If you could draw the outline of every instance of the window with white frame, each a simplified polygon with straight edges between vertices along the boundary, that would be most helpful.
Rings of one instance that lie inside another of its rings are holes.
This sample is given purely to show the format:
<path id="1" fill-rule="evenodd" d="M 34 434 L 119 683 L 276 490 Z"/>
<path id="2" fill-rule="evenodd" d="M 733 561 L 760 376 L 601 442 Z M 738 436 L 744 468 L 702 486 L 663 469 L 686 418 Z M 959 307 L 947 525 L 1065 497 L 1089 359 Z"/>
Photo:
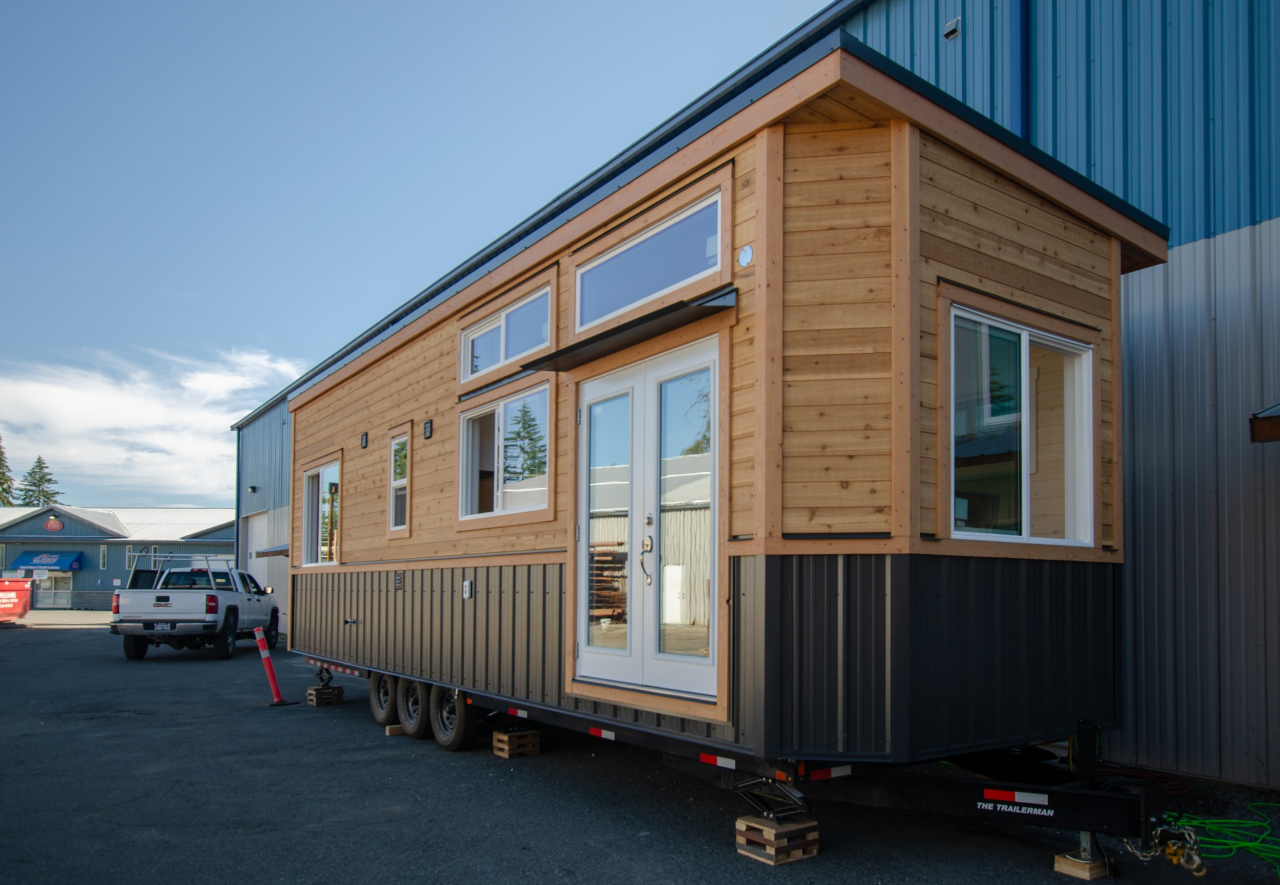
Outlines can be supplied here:
<path id="1" fill-rule="evenodd" d="M 545 287 L 495 315 L 465 330 L 462 336 L 463 368 L 463 381 L 473 377 L 513 361 L 544 346 L 549 342 L 550 300 L 550 287 Z"/>
<path id="2" fill-rule="evenodd" d="M 4 569 L 6 565 L 5 549 L 5 545 L 0 544 L 0 570 Z"/>
<path id="3" fill-rule="evenodd" d="M 544 386 L 482 407 L 462 416 L 462 447 L 460 487 L 460 514 L 463 518 L 539 509 L 547 506 L 548 474 L 548 388 Z"/>
<path id="4" fill-rule="evenodd" d="M 956 307 L 952 318 L 952 530 L 954 537 L 1091 545 L 1093 540 L 1093 462 L 1092 347 L 984 314 Z"/>
<path id="5" fill-rule="evenodd" d="M 108 545 L 100 545 L 99 565 L 99 569 L 104 571 L 107 569 L 108 561 Z"/>
<path id="6" fill-rule="evenodd" d="M 721 234 L 721 200 L 718 192 L 675 214 L 578 268 L 576 272 L 577 304 L 577 328 L 581 329 L 616 315 L 635 305 L 658 297 L 720 270 Z"/>
<path id="7" fill-rule="evenodd" d="M 408 435 L 403 435 L 390 440 L 390 461 L 389 528 L 393 530 L 406 529 L 408 521 Z"/>
<path id="8" fill-rule="evenodd" d="M 136 563 L 133 553 L 133 545 L 126 545 L 125 549 L 126 569 L 132 569 Z"/>
<path id="9" fill-rule="evenodd" d="M 340 463 L 335 461 L 304 473 L 304 537 L 303 564 L 309 565 L 337 564 L 339 555 L 340 491 Z"/>
<path id="10" fill-rule="evenodd" d="M 160 569 L 160 561 L 158 557 L 159 551 L 158 545 L 153 545 L 151 548 L 151 564 L 152 569 Z"/>

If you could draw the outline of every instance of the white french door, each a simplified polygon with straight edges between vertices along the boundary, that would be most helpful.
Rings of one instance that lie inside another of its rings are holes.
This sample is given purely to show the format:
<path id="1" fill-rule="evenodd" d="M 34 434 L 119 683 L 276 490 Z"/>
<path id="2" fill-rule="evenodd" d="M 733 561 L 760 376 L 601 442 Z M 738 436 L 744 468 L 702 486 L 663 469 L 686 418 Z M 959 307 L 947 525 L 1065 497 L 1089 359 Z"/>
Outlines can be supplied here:
<path id="1" fill-rule="evenodd" d="M 684 347 L 580 385 L 578 595 L 578 673 L 580 677 L 707 696 L 716 694 L 716 468 L 718 426 L 717 341 L 711 340 Z"/>

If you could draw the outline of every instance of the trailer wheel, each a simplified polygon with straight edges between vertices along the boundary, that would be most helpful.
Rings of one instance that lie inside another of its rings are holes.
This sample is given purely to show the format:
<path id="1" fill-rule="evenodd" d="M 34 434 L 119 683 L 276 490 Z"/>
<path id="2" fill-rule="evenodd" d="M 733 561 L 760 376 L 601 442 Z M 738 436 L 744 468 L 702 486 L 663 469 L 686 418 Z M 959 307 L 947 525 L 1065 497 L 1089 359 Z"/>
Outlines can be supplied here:
<path id="1" fill-rule="evenodd" d="M 401 725 L 406 735 L 416 739 L 424 739 L 432 735 L 428 713 L 430 701 L 431 686 L 426 683 L 402 678 L 398 680 L 397 695 L 397 706 Z"/>
<path id="2" fill-rule="evenodd" d="M 132 660 L 142 660 L 146 655 L 149 648 L 150 644 L 146 637 L 127 634 L 123 636 L 123 643 L 124 653 L 127 659 Z"/>
<path id="3" fill-rule="evenodd" d="M 429 717 L 431 729 L 438 744 L 447 751 L 459 751 L 467 746 L 475 730 L 477 717 L 474 709 L 466 704 L 457 690 L 435 685 L 431 690 L 429 709 Z"/>
<path id="4" fill-rule="evenodd" d="M 375 673 L 370 677 L 369 686 L 369 699 L 372 716 L 379 726 L 397 725 L 399 721 L 397 698 L 397 678 L 387 674 Z"/>

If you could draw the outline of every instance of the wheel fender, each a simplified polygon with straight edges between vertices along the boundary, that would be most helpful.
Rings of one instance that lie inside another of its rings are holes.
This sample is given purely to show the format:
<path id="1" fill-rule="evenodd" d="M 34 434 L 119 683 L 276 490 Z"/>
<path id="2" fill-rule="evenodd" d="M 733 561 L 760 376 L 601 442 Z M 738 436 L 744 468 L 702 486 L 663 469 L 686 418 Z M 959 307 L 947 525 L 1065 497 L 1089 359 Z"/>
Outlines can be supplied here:
<path id="1" fill-rule="evenodd" d="M 230 606 L 226 608 L 220 628 L 225 626 L 229 617 L 233 612 L 236 616 L 237 622 L 238 623 L 239 616 L 238 606 Z"/>

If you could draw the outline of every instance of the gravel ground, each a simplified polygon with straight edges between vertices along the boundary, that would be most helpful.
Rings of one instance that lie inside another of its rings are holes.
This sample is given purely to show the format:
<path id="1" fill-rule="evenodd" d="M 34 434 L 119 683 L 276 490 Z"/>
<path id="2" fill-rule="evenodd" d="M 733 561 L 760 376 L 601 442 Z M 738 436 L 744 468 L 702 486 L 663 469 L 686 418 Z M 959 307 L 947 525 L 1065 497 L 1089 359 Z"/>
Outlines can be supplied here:
<path id="1" fill-rule="evenodd" d="M 748 808 L 731 794 L 665 767 L 653 753 L 545 728 L 542 756 L 505 761 L 482 749 L 449 755 L 429 741 L 385 737 L 368 716 L 364 682 L 341 676 L 348 703 L 326 708 L 265 706 L 269 694 L 257 654 L 246 641 L 231 662 L 216 661 L 211 653 L 153 649 L 144 662 L 126 662 L 118 639 L 94 624 L 61 625 L 55 621 L 34 629 L 0 629 L 0 867 L 2 883 L 134 883 L 141 877 L 184 882 L 540 882 L 735 883 L 767 882 L 964 883 L 1060 883 L 1072 881 L 1052 872 L 1053 854 L 1074 848 L 1072 833 L 819 803 L 814 812 L 822 827 L 819 856 L 773 870 L 734 853 L 732 822 Z M 1183 802 L 1200 813 L 1241 815 L 1245 804 L 1274 795 L 1201 784 Z M 1275 873 L 1255 857 L 1212 862 L 1210 879 L 1223 882 L 1275 882 Z M 314 675 L 298 657 L 279 651 L 275 657 L 286 697 L 301 700 Z M 1146 865 L 1125 856 L 1120 870 L 1131 882 L 1191 882 L 1191 876 L 1164 863 Z"/>

